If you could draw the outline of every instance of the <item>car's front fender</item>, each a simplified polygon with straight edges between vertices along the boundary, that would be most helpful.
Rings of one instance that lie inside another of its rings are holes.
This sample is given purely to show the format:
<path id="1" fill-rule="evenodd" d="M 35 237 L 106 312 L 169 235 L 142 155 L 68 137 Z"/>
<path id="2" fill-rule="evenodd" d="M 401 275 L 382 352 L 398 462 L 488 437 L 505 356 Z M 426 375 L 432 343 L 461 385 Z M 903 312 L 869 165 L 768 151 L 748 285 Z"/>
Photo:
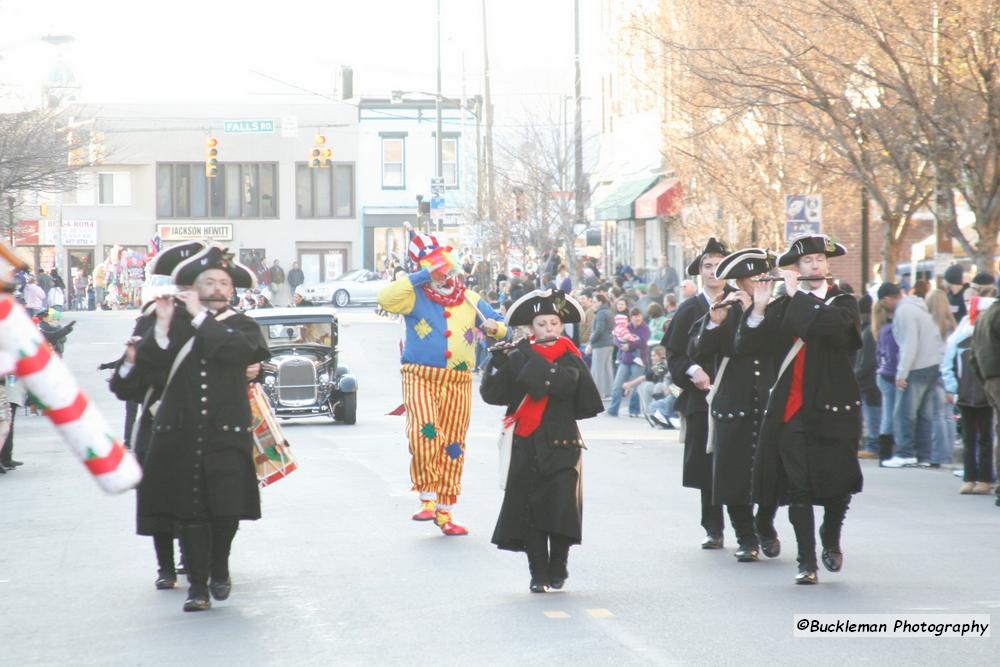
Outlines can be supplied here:
<path id="1" fill-rule="evenodd" d="M 337 380 L 337 388 L 340 392 L 347 393 L 356 392 L 358 388 L 358 383 L 356 377 L 351 374 L 347 374 L 340 376 Z"/>

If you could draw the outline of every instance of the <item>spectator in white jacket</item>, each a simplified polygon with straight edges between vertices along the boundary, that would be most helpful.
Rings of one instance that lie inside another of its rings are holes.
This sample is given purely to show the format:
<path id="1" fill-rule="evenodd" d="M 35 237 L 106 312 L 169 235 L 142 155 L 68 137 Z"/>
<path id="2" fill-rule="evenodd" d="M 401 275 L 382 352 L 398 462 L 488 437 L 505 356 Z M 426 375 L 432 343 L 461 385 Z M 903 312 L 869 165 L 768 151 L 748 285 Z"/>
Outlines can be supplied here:
<path id="1" fill-rule="evenodd" d="M 964 455 L 963 480 L 959 493 L 983 495 L 991 493 L 991 483 L 993 476 L 993 413 L 981 381 L 971 363 L 971 344 L 975 321 L 979 313 L 989 308 L 995 300 L 996 288 L 988 285 L 984 286 L 975 285 L 965 290 L 964 309 L 967 313 L 947 340 L 944 357 L 941 364 L 941 373 L 949 404 L 957 404 L 961 417 Z"/>
<path id="2" fill-rule="evenodd" d="M 47 295 L 48 307 L 59 311 L 63 311 L 65 307 L 65 293 L 63 288 L 58 285 L 54 285 L 49 290 Z"/>

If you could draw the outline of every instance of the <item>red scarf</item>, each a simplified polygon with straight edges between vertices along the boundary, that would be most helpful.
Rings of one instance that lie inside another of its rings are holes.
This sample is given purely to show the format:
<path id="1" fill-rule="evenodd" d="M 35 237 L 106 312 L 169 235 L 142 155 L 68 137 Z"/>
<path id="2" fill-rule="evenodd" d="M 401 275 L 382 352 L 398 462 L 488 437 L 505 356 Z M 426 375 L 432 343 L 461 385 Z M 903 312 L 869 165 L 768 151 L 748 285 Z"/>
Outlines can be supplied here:
<path id="1" fill-rule="evenodd" d="M 452 307 L 462 303 L 464 296 L 465 286 L 450 277 L 444 282 L 448 286 L 454 286 L 453 292 L 447 294 L 443 294 L 437 291 L 429 284 L 424 284 L 422 288 L 425 294 L 431 301 L 447 307 Z"/>
<path id="2" fill-rule="evenodd" d="M 527 393 L 514 414 L 505 419 L 505 424 L 516 423 L 515 434 L 522 437 L 526 437 L 532 434 L 539 426 L 549 399 L 549 395 L 544 395 L 539 399 L 534 399 Z M 581 357 L 581 353 L 569 338 L 564 336 L 559 338 L 552 344 L 548 346 L 542 346 L 532 343 L 532 349 L 550 363 L 554 363 L 559 358 L 568 353 Z"/>

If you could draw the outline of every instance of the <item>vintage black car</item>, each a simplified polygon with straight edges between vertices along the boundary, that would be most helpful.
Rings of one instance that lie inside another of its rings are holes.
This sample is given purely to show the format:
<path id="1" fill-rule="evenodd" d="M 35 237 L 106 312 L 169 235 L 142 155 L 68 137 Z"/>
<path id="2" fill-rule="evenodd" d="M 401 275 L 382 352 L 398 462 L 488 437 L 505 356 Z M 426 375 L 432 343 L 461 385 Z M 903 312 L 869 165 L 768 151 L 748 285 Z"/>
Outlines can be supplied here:
<path id="1" fill-rule="evenodd" d="M 260 325 L 271 352 L 271 361 L 262 364 L 263 388 L 277 417 L 284 419 L 329 416 L 335 421 L 351 424 L 356 422 L 357 400 L 357 380 L 346 367 L 338 365 L 338 325 L 336 309 L 321 307 L 303 308 L 272 308 L 252 310 L 246 313 Z"/>

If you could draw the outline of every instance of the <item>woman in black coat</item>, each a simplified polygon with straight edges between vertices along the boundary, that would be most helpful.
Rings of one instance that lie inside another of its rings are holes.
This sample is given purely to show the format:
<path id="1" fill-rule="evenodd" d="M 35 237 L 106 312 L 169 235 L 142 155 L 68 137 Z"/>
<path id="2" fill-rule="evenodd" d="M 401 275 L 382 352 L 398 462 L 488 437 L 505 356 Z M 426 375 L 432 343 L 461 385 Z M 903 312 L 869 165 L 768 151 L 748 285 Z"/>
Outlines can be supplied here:
<path id="1" fill-rule="evenodd" d="M 487 403 L 507 406 L 506 421 L 515 428 L 505 494 L 492 541 L 500 549 L 527 552 L 531 578 L 530 591 L 538 593 L 561 588 L 568 577 L 567 566 L 569 547 L 582 541 L 581 449 L 585 446 L 575 420 L 592 417 L 604 410 L 602 400 L 577 348 L 562 334 L 563 324 L 580 322 L 583 311 L 581 306 L 560 290 L 533 291 L 515 302 L 507 312 L 508 325 L 529 325 L 533 339 L 524 339 L 504 353 L 493 354 L 479 391 Z"/>

